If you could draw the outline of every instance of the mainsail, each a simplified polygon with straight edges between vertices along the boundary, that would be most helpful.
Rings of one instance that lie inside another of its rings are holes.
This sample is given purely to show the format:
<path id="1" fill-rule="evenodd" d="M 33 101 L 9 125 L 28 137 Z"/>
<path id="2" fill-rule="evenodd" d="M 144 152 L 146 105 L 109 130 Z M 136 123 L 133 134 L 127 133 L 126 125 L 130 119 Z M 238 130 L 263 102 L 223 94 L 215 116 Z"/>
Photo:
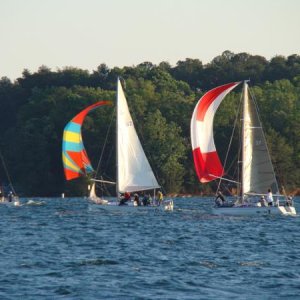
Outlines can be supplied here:
<path id="1" fill-rule="evenodd" d="M 159 188 L 159 186 L 144 152 L 136 132 L 129 110 L 125 96 L 119 78 L 117 81 L 117 192 L 130 192 L 146 190 Z"/>
<path id="2" fill-rule="evenodd" d="M 223 176 L 224 170 L 215 147 L 213 135 L 213 124 L 214 116 L 220 104 L 226 95 L 241 82 L 234 82 L 217 87 L 204 94 L 198 102 L 194 110 L 191 121 L 191 139 L 194 161 L 196 172 L 200 182 L 205 183 L 214 180 Z"/>
<path id="3" fill-rule="evenodd" d="M 252 193 L 265 194 L 270 187 L 274 193 L 278 193 L 279 191 L 278 186 L 273 167 L 267 146 L 266 141 L 256 106 L 253 99 L 249 96 L 248 89 L 248 85 L 245 81 L 243 92 L 243 139 L 242 143 L 243 147 L 242 160 L 242 194 Z"/>
<path id="4" fill-rule="evenodd" d="M 111 104 L 111 101 L 101 101 L 89 106 L 82 111 L 78 114 L 65 126 L 63 135 L 62 152 L 62 157 L 64 169 L 65 176 L 67 180 L 70 180 L 87 174 L 93 171 L 90 161 L 88 157 L 82 141 L 81 131 L 81 127 L 86 116 L 90 111 L 100 106 Z"/>

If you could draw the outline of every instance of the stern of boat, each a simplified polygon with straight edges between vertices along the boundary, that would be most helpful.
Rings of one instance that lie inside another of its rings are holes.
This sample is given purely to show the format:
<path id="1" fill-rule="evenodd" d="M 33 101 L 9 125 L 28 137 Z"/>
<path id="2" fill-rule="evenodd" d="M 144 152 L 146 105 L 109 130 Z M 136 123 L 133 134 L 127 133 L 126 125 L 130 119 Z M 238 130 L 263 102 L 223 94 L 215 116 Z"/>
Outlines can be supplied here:
<path id="1" fill-rule="evenodd" d="M 170 199 L 166 200 L 163 202 L 165 212 L 166 211 L 173 211 L 174 206 L 173 199 Z"/>

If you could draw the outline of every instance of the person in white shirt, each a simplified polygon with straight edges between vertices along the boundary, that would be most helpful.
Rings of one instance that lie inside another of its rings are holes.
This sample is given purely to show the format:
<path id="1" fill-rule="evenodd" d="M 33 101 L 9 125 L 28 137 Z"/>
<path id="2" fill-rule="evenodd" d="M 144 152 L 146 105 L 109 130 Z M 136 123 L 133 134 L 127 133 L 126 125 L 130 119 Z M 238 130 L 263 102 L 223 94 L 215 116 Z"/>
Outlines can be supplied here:
<path id="1" fill-rule="evenodd" d="M 273 196 L 271 190 L 272 189 L 268 189 L 267 200 L 268 206 L 273 206 Z"/>

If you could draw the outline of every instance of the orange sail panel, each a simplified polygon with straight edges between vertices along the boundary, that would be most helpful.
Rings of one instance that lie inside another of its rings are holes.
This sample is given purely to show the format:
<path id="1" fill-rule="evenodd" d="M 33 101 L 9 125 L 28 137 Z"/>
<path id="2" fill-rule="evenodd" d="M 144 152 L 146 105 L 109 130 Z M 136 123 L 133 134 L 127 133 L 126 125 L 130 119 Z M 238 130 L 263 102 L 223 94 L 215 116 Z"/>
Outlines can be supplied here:
<path id="1" fill-rule="evenodd" d="M 194 161 L 196 172 L 200 182 L 205 183 L 216 179 L 223 176 L 224 170 L 216 150 L 213 137 L 213 124 L 214 116 L 220 104 L 227 94 L 241 82 L 234 82 L 217 87 L 204 94 L 198 102 L 194 110 L 191 121 L 191 138 Z"/>
<path id="2" fill-rule="evenodd" d="M 82 141 L 81 130 L 82 125 L 87 114 L 94 109 L 101 106 L 111 104 L 111 101 L 101 101 L 89 106 L 82 111 L 78 114 L 65 126 L 63 135 L 62 150 L 62 157 L 64 169 L 65 176 L 67 180 L 70 180 L 87 174 L 93 171 L 90 161 L 88 157 Z"/>

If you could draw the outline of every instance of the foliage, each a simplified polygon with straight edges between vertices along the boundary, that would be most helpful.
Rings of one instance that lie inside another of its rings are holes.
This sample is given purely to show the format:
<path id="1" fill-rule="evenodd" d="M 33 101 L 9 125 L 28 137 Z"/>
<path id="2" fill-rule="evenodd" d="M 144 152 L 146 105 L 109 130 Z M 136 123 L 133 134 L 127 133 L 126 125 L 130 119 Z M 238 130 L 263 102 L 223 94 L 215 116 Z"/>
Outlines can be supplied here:
<path id="1" fill-rule="evenodd" d="M 82 178 L 69 182 L 65 181 L 62 167 L 61 156 L 62 133 L 66 123 L 85 107 L 100 100 L 114 100 L 117 75 L 123 78 L 125 92 L 135 125 L 146 153 L 160 183 L 167 192 L 208 193 L 214 189 L 214 184 L 202 185 L 198 183 L 194 170 L 190 141 L 190 120 L 195 104 L 205 91 L 218 85 L 250 78 L 253 92 L 256 98 L 279 181 L 289 190 L 299 187 L 300 175 L 300 56 L 295 54 L 286 57 L 277 56 L 268 61 L 264 57 L 245 53 L 235 54 L 229 51 L 225 51 L 204 66 L 199 59 L 187 59 L 179 62 L 173 67 L 167 62 L 161 62 L 158 66 L 147 61 L 136 66 L 110 69 L 102 63 L 91 75 L 88 71 L 70 67 L 52 72 L 47 66 L 41 66 L 35 74 L 25 69 L 22 76 L 13 82 L 4 76 L 0 81 L 0 100 L 1 110 L 0 125 L 1 133 L 0 142 L 1 152 L 12 180 L 19 194 L 29 196 L 56 196 L 64 192 L 68 195 L 86 195 L 87 179 Z M 93 166 L 97 168 L 99 155 L 106 144 L 100 165 L 101 173 L 113 180 L 115 176 L 115 125 L 114 106 L 100 108 L 88 114 L 83 129 L 84 143 Z M 221 105 L 215 117 L 215 140 L 220 157 L 224 158 L 230 137 L 239 100 L 238 91 L 231 93 Z M 3 185 L 7 183 L 5 169 L 0 167 L 0 179 Z M 109 126 L 111 132 L 107 135 Z M 229 161 L 234 158 L 229 155 Z"/>

